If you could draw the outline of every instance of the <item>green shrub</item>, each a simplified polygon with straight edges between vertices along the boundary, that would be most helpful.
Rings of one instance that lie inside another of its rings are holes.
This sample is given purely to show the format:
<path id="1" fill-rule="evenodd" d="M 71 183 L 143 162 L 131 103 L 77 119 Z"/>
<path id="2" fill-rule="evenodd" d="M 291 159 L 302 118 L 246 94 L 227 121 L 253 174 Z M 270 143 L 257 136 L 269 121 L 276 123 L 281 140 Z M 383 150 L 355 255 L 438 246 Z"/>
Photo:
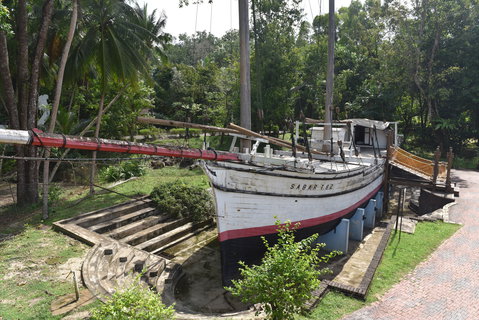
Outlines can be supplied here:
<path id="1" fill-rule="evenodd" d="M 255 304 L 260 303 L 268 319 L 279 320 L 294 319 L 294 315 L 302 311 L 305 303 L 312 298 L 312 291 L 320 285 L 319 275 L 331 272 L 326 268 L 320 269 L 319 264 L 327 261 L 341 252 L 333 252 L 323 257 L 319 256 L 319 250 L 325 244 L 314 244 L 319 234 L 315 234 L 308 238 L 295 242 L 293 230 L 300 225 L 291 226 L 290 221 L 281 226 L 281 221 L 275 221 L 278 228 L 278 242 L 271 246 L 264 237 L 262 238 L 267 250 L 260 265 L 248 266 L 240 260 L 242 280 L 232 280 L 233 286 L 225 288 L 235 296 L 240 296 L 243 302 Z"/>
<path id="2" fill-rule="evenodd" d="M 211 217 L 214 212 L 214 207 L 212 198 L 209 192 L 198 186 L 193 186 L 187 185 L 181 182 L 176 181 L 174 182 L 165 183 L 154 188 L 151 194 L 151 197 L 156 204 L 160 212 L 171 215 L 177 218 L 190 218 L 194 221 L 203 221 Z"/>
<path id="3" fill-rule="evenodd" d="M 161 296 L 151 290 L 152 289 L 141 287 L 139 279 L 130 287 L 123 291 L 116 291 L 107 302 L 93 309 L 91 319 L 94 320 L 121 320 L 125 319 L 144 320 L 167 320 L 174 319 L 174 311 L 173 306 L 167 307 L 161 302 Z"/>
<path id="4" fill-rule="evenodd" d="M 101 179 L 107 182 L 113 182 L 121 180 L 125 180 L 134 177 L 138 177 L 144 175 L 146 172 L 146 167 L 139 161 L 125 161 L 118 164 L 109 166 L 103 169 L 100 173 Z"/>
<path id="5" fill-rule="evenodd" d="M 176 134 L 181 136 L 185 136 L 186 134 L 186 128 L 174 128 L 170 130 L 171 135 L 172 134 Z M 193 128 L 189 128 L 189 135 L 190 137 L 199 136 L 202 132 L 202 130 L 200 129 Z"/>
<path id="6" fill-rule="evenodd" d="M 140 135 L 144 135 L 146 136 L 151 135 L 153 134 L 151 129 L 149 128 L 144 128 L 146 129 L 142 129 L 138 130 L 138 132 Z"/>
<path id="7" fill-rule="evenodd" d="M 50 184 L 48 190 L 48 204 L 51 206 L 55 204 L 60 200 L 62 193 L 62 187 L 61 187 L 57 184 Z M 43 197 L 43 188 L 39 188 L 39 198 L 42 199 Z"/>

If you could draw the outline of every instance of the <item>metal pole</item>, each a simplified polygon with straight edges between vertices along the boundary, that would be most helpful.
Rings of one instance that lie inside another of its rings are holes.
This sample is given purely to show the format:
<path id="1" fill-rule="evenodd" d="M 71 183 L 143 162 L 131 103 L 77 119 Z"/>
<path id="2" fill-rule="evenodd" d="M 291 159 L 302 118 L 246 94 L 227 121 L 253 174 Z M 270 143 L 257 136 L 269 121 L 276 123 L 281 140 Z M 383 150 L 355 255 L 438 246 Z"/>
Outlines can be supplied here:
<path id="1" fill-rule="evenodd" d="M 394 125 L 394 146 L 398 147 L 398 122 L 395 122 Z"/>
<path id="2" fill-rule="evenodd" d="M 437 179 L 439 172 L 439 162 L 441 154 L 440 147 L 438 146 L 434 154 L 434 162 L 433 175 L 432 184 L 433 182 L 433 187 L 436 188 Z"/>
<path id="3" fill-rule="evenodd" d="M 334 54 L 335 32 L 334 9 L 335 5 L 333 0 L 329 0 L 329 21 L 328 44 L 328 55 L 327 70 L 326 87 L 325 110 L 325 116 L 324 121 L 325 121 L 323 141 L 330 141 L 332 138 L 332 127 L 331 125 L 332 121 L 333 99 L 334 77 Z M 332 151 L 333 146 L 331 145 L 328 149 L 326 143 L 323 147 L 323 151 Z"/>
<path id="4" fill-rule="evenodd" d="M 248 7 L 248 0 L 238 0 L 239 8 L 239 23 L 240 45 L 240 111 L 241 109 L 240 118 L 241 127 L 251 130 L 251 108 L 250 85 L 250 65 L 249 30 Z M 245 139 L 241 139 L 241 152 L 245 152 L 246 147 L 249 151 L 251 148 L 251 142 Z"/>
<path id="5" fill-rule="evenodd" d="M 452 191 L 451 184 L 451 170 L 452 166 L 453 158 L 454 157 L 452 147 L 451 148 L 450 146 L 449 151 L 447 154 L 447 162 L 448 160 L 447 166 L 446 185 L 446 190 L 447 192 L 451 192 Z"/>
<path id="6" fill-rule="evenodd" d="M 400 223 L 399 232 L 400 230 L 399 236 L 399 240 L 401 239 L 402 227 L 404 211 L 404 205 L 406 193 L 406 188 L 402 188 L 401 191 L 400 200 L 401 198 L 400 205 Z"/>

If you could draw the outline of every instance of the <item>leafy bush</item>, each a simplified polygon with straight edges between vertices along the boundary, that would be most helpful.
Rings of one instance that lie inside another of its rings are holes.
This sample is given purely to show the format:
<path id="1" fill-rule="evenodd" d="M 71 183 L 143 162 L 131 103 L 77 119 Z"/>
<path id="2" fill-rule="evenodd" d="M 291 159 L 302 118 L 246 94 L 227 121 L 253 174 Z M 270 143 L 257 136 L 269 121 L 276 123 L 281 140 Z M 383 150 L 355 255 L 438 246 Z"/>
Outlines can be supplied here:
<path id="1" fill-rule="evenodd" d="M 267 250 L 260 265 L 248 266 L 240 260 L 242 280 L 232 280 L 233 286 L 225 288 L 235 296 L 239 296 L 244 303 L 262 304 L 264 311 L 269 319 L 294 319 L 294 314 L 302 311 L 305 303 L 312 298 L 312 291 L 318 287 L 320 283 L 319 276 L 331 272 L 328 268 L 319 269 L 319 263 L 326 262 L 340 252 L 333 252 L 322 257 L 317 254 L 324 244 L 314 244 L 318 236 L 317 234 L 295 243 L 294 230 L 299 224 L 292 227 L 290 221 L 281 226 L 281 221 L 275 221 L 278 228 L 278 242 L 271 246 L 264 237 L 262 238 Z"/>
<path id="2" fill-rule="evenodd" d="M 130 287 L 123 291 L 116 291 L 107 302 L 93 309 L 91 319 L 94 320 L 115 320 L 122 319 L 147 320 L 167 320 L 174 319 L 174 311 L 173 306 L 167 307 L 161 302 L 161 296 L 151 290 L 152 289 L 141 287 L 139 279 Z"/>
<path id="3" fill-rule="evenodd" d="M 125 161 L 117 165 L 109 166 L 102 170 L 100 174 L 101 177 L 104 181 L 111 182 L 128 179 L 132 177 L 136 177 L 144 175 L 146 173 L 146 169 L 144 165 L 138 161 Z"/>
<path id="4" fill-rule="evenodd" d="M 156 204 L 160 212 L 171 215 L 177 218 L 190 218 L 194 221 L 202 221 L 211 217 L 214 211 L 214 208 L 212 198 L 209 192 L 200 187 L 187 185 L 181 182 L 176 181 L 174 182 L 165 183 L 154 188 L 151 194 L 151 197 Z"/>

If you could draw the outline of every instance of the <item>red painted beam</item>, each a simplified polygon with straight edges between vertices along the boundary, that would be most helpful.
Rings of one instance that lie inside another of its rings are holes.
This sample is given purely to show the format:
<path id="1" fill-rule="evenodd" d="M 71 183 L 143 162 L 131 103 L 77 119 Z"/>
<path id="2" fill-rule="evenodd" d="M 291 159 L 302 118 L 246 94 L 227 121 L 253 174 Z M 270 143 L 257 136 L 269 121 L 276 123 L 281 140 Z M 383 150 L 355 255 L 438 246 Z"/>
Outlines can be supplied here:
<path id="1" fill-rule="evenodd" d="M 34 128 L 31 143 L 33 146 L 53 147 L 86 150 L 123 153 L 178 157 L 199 159 L 221 161 L 239 160 L 238 155 L 239 154 L 212 150 L 206 150 L 187 148 L 159 146 L 155 145 L 139 143 L 135 143 L 118 140 L 100 139 L 82 137 L 68 136 L 57 134 L 48 134 Z"/>

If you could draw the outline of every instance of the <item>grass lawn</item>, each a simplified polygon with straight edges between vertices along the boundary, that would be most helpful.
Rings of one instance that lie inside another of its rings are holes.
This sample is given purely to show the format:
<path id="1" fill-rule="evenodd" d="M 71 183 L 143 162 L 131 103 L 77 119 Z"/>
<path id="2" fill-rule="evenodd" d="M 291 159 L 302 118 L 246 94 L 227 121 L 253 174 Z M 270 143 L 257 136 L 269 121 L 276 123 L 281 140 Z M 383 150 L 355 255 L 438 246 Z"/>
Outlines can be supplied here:
<path id="1" fill-rule="evenodd" d="M 299 317 L 299 319 L 320 319 L 322 320 L 339 319 L 343 316 L 363 307 L 375 301 L 403 277 L 414 269 L 416 265 L 423 261 L 445 240 L 454 234 L 460 227 L 460 225 L 437 222 L 422 222 L 417 224 L 415 234 L 401 233 L 401 237 L 399 240 L 399 233 L 392 233 L 389 243 L 384 253 L 383 258 L 377 270 L 369 292 L 366 301 L 362 301 L 348 296 L 342 293 L 336 291 L 332 291 L 327 294 L 316 309 L 308 317 Z"/>

